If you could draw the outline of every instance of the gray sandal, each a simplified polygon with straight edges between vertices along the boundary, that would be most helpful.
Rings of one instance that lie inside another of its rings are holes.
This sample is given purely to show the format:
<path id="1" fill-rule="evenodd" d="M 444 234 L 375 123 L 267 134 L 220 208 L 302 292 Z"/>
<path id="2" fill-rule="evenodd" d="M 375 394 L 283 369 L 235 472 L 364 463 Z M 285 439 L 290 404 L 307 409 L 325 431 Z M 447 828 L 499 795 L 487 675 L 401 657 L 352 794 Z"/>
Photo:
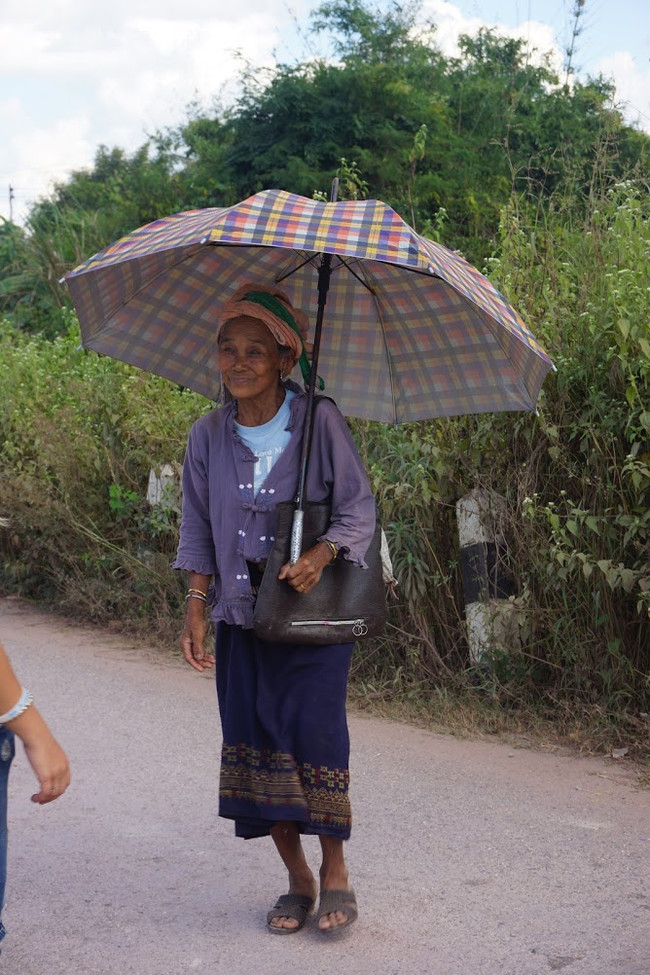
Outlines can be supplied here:
<path id="1" fill-rule="evenodd" d="M 295 933 L 302 929 L 314 904 L 314 899 L 306 895 L 288 893 L 279 897 L 273 909 L 267 913 L 267 927 L 270 932 L 283 935 Z M 288 917 L 296 920 L 298 924 L 294 927 L 283 927 L 271 925 L 271 920 L 281 917 Z"/>
<path id="2" fill-rule="evenodd" d="M 318 913 L 318 920 L 330 913 L 339 912 L 347 915 L 347 919 L 342 923 L 334 927 L 322 929 L 318 927 L 323 933 L 328 934 L 339 931 L 347 927 L 357 920 L 358 912 L 355 894 L 353 889 L 343 890 L 334 889 L 321 892 Z"/>

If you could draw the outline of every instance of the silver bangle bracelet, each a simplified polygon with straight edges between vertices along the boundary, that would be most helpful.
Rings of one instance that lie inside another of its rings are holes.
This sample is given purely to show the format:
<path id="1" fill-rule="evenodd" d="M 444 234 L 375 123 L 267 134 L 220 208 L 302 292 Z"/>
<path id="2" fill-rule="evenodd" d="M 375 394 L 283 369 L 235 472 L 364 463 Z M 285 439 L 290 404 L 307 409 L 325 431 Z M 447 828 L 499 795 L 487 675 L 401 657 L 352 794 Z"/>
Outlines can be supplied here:
<path id="1" fill-rule="evenodd" d="M 13 708 L 4 714 L 0 715 L 0 724 L 6 724 L 14 720 L 25 712 L 33 702 L 32 694 L 27 689 L 22 689 L 21 697 Z"/>

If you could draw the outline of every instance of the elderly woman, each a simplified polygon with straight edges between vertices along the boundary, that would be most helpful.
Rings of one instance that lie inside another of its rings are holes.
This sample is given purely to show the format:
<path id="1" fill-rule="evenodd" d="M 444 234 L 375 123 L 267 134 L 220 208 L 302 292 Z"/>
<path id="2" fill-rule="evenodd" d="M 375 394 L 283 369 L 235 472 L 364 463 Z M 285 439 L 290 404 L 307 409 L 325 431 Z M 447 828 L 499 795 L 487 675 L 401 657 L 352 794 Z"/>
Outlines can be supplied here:
<path id="1" fill-rule="evenodd" d="M 351 817 L 348 790 L 349 739 L 344 705 L 352 643 L 323 646 L 272 643 L 260 640 L 253 631 L 255 592 L 274 539 L 274 505 L 295 498 L 307 395 L 287 378 L 298 361 L 307 380 L 309 368 L 300 327 L 302 320 L 283 292 L 250 285 L 240 289 L 226 305 L 217 328 L 219 369 L 232 401 L 200 418 L 190 432 L 183 472 L 183 510 L 180 543 L 174 567 L 188 571 L 187 616 L 180 644 L 186 661 L 200 672 L 215 662 L 204 646 L 206 601 L 216 625 L 216 680 L 223 735 L 219 796 L 219 815 L 234 820 L 236 837 L 271 836 L 289 875 L 289 892 L 281 896 L 266 918 L 270 932 L 282 934 L 296 933 L 303 926 L 319 891 L 318 927 L 325 932 L 337 931 L 356 920 L 357 908 L 344 857 L 343 842 L 350 837 Z M 375 528 L 375 507 L 369 484 L 345 421 L 332 401 L 323 399 L 314 411 L 313 443 L 306 487 L 310 501 L 332 500 L 332 520 L 326 534 L 293 565 L 283 565 L 279 577 L 301 594 L 316 587 L 329 561 L 341 557 L 362 566 Z M 317 834 L 322 854 L 318 887 L 303 851 L 300 834 Z"/>

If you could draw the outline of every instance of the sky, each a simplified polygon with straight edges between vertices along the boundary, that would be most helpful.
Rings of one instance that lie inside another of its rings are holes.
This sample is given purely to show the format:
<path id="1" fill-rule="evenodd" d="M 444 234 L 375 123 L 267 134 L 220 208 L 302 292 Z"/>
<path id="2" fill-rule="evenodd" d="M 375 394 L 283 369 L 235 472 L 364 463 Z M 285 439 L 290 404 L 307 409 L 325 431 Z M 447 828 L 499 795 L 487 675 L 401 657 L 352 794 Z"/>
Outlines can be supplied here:
<path id="1" fill-rule="evenodd" d="M 309 13 L 318 7 L 319 0 L 113 0 L 101 4 L 94 0 L 0 0 L 0 217 L 23 223 L 30 203 L 50 192 L 55 181 L 64 181 L 72 171 L 92 166 L 98 146 L 120 147 L 130 153 L 143 144 L 150 133 L 185 121 L 191 102 L 209 110 L 217 98 L 227 101 L 236 94 L 236 81 L 243 63 L 259 69 L 328 53 L 323 40 L 309 32 Z M 572 63 L 579 78 L 601 74 L 616 85 L 616 101 L 628 121 L 650 132 L 650 14 L 647 0 L 585 0 Z M 523 37 L 539 52 L 551 52 L 561 78 L 573 20 L 574 0 L 422 0 L 422 14 L 435 22 L 437 43 L 448 56 L 456 52 L 459 34 L 475 34 L 481 26 L 491 26 L 504 35 Z"/>

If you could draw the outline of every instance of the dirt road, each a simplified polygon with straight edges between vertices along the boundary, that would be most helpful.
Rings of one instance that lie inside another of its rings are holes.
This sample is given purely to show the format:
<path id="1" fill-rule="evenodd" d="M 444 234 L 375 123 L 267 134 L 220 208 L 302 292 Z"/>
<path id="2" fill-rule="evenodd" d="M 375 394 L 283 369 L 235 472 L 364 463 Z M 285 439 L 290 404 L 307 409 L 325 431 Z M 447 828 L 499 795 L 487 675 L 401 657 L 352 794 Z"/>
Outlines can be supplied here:
<path id="1" fill-rule="evenodd" d="M 264 929 L 265 914 L 286 883 L 269 841 L 235 841 L 230 824 L 216 817 L 219 733 L 212 679 L 193 673 L 178 660 L 133 648 L 122 638 L 71 626 L 10 599 L 0 600 L 0 634 L 22 679 L 32 691 L 72 760 L 73 783 L 66 795 L 47 808 L 32 806 L 33 776 L 20 747 L 11 780 L 9 889 L 4 921 L 10 930 L 0 962 L 2 975 L 294 975 L 538 975 L 561 970 L 568 975 L 649 975 L 650 959 L 650 793 L 636 788 L 633 772 L 608 760 L 563 757 L 486 742 L 466 742 L 381 720 L 352 715 L 352 796 L 355 824 L 347 855 L 361 910 L 358 924 L 329 941 L 311 924 L 296 936 L 274 937 Z M 307 854 L 317 866 L 317 840 L 310 838 Z"/>

